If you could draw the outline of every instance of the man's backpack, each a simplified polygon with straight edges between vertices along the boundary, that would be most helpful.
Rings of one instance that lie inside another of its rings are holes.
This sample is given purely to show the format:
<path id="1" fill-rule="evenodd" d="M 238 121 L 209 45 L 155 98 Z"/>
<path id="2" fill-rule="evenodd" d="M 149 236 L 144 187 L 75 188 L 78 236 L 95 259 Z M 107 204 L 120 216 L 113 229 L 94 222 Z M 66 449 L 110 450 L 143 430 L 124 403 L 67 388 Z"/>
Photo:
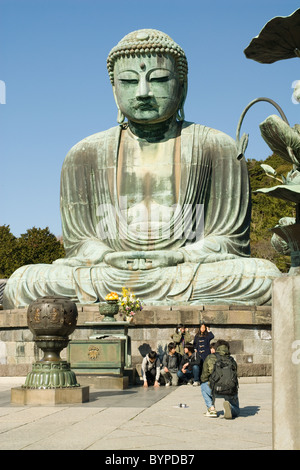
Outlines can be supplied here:
<path id="1" fill-rule="evenodd" d="M 215 353 L 217 360 L 215 363 L 213 371 L 209 378 L 210 386 L 211 387 L 213 396 L 220 395 L 234 395 L 237 393 L 238 389 L 237 366 L 235 360 L 230 356 L 226 355 L 222 357 L 219 353 Z"/>

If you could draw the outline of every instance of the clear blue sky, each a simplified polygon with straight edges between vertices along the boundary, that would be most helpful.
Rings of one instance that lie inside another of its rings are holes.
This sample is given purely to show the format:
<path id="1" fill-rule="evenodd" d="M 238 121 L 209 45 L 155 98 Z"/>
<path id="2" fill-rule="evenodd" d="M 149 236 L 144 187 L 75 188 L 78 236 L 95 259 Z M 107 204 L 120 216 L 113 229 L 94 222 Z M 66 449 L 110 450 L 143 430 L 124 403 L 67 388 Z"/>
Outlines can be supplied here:
<path id="1" fill-rule="evenodd" d="M 239 118 L 246 105 L 255 98 L 263 96 L 273 99 L 282 107 L 291 125 L 300 122 L 300 106 L 292 102 L 292 82 L 300 78 L 300 61 L 296 58 L 264 66 L 246 58 L 243 51 L 252 39 L 272 17 L 289 15 L 299 7 L 299 0 L 129 0 L 0 0 L 0 79 L 6 83 L 6 104 L 0 104 L 1 207 L 0 212 L 0 225 L 10 225 L 12 233 L 17 236 L 34 226 L 43 228 L 48 226 L 55 235 L 61 235 L 59 204 L 60 170 L 66 154 L 73 145 L 84 137 L 116 125 L 117 113 L 106 69 L 106 58 L 111 48 L 126 34 L 139 28 L 154 28 L 166 32 L 185 50 L 189 63 L 189 89 L 185 109 L 186 119 L 219 129 L 234 137 Z M 260 103 L 251 108 L 244 121 L 242 131 L 251 134 L 246 157 L 264 160 L 271 152 L 260 136 L 258 124 L 276 111 L 271 105 Z"/>

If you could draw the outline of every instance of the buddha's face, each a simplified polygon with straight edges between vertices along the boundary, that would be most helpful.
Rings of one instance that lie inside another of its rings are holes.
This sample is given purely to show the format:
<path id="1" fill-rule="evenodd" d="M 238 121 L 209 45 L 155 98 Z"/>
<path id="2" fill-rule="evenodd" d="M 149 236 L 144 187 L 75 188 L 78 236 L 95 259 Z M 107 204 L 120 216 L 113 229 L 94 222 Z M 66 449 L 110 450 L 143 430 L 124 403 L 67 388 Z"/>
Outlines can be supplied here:
<path id="1" fill-rule="evenodd" d="M 114 93 L 117 104 L 119 108 L 129 121 L 152 124 L 164 121 L 174 115 L 179 107 L 182 98 L 183 88 L 179 80 L 175 59 L 169 55 L 162 56 L 152 55 L 151 56 L 118 58 L 115 63 L 114 72 Z"/>

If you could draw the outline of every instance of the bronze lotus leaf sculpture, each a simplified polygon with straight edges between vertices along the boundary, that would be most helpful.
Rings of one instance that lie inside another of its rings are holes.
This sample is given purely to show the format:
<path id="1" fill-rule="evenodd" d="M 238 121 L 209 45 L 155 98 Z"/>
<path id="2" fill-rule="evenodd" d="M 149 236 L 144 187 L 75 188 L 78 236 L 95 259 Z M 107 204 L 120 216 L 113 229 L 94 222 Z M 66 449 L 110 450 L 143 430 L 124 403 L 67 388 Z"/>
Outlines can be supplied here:
<path id="1" fill-rule="evenodd" d="M 271 115 L 260 124 L 261 135 L 274 153 L 293 165 L 292 169 L 285 177 L 281 175 L 279 179 L 275 170 L 268 165 L 261 165 L 269 177 L 281 180 L 282 184 L 269 188 L 260 188 L 255 192 L 267 194 L 272 197 L 282 199 L 296 204 L 296 215 L 295 219 L 284 217 L 280 220 L 278 225 L 272 229 L 274 234 L 271 241 L 274 248 L 284 254 L 291 253 L 291 265 L 290 274 L 297 272 L 296 268 L 300 265 L 300 124 L 291 127 L 285 118 L 283 119 L 276 115 Z M 244 51 L 246 57 L 261 63 L 269 64 L 279 60 L 294 58 L 300 58 L 300 9 L 297 9 L 294 13 L 286 17 L 276 17 L 269 21 Z M 299 102 L 300 96 L 299 90 L 300 81 L 295 82 L 294 99 Z"/>
<path id="2" fill-rule="evenodd" d="M 254 37 L 244 52 L 247 58 L 252 59 L 260 63 L 270 64 L 280 60 L 298 57 L 300 57 L 300 9 L 298 9 L 287 17 L 275 17 L 268 22 L 261 31 L 258 36 Z"/>

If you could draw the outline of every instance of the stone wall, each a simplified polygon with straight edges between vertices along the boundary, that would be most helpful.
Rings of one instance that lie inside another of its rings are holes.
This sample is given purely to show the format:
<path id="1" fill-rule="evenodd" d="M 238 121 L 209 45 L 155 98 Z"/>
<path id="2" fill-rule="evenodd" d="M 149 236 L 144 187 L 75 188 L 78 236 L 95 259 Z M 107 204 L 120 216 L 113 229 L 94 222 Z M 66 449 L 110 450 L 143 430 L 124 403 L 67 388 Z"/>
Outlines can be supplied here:
<path id="1" fill-rule="evenodd" d="M 210 305 L 207 306 L 146 307 L 134 317 L 133 322 L 129 324 L 129 334 L 131 341 L 132 363 L 139 373 L 143 356 L 151 349 L 157 350 L 160 355 L 165 351 L 177 324 L 181 323 L 186 325 L 193 336 L 197 332 L 200 322 L 205 321 L 210 327 L 215 336 L 215 340 L 222 339 L 229 341 L 232 353 L 238 363 L 240 377 L 251 376 L 271 376 L 272 358 L 271 307 L 257 307 Z M 25 376 L 31 369 L 32 363 L 41 358 L 41 352 L 32 340 L 32 335 L 27 326 L 27 309 L 16 309 L 14 310 L 0 310 L 0 376 Z M 84 322 L 100 322 L 101 317 L 97 306 L 86 306 L 78 305 L 78 317 L 77 328 L 69 339 L 88 339 L 94 330 Z M 66 358 L 66 349 L 61 354 L 62 358 Z"/>

